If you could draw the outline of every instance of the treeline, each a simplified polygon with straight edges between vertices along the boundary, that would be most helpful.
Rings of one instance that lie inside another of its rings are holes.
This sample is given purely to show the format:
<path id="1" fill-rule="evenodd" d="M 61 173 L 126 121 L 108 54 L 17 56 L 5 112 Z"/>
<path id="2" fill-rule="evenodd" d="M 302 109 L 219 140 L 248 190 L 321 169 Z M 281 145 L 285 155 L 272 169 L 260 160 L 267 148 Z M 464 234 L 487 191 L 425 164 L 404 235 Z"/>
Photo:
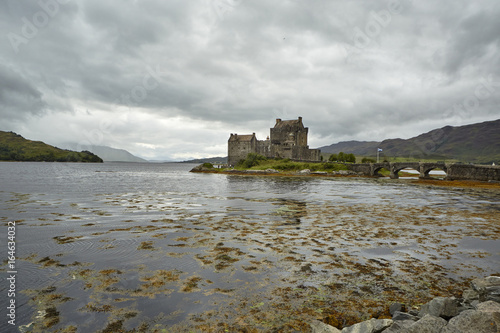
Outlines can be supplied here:
<path id="1" fill-rule="evenodd" d="M 349 163 L 356 163 L 356 156 L 351 153 L 347 153 L 341 152 L 337 154 L 331 154 L 328 159 L 330 162 Z M 376 162 L 373 158 L 363 157 L 361 161 L 361 163 L 374 163 Z"/>
<path id="2" fill-rule="evenodd" d="M 102 163 L 103 161 L 100 157 L 88 151 L 77 152 L 73 151 L 60 149 L 46 144 L 42 142 L 28 140 L 17 134 L 12 132 L 4 132 L 0 131 L 0 161 L 30 161 L 61 162 L 85 162 Z"/>
<path id="3" fill-rule="evenodd" d="M 329 157 L 329 161 L 334 162 L 354 163 L 356 163 L 356 158 L 354 154 L 350 153 L 339 152 L 338 154 L 331 154 Z"/>

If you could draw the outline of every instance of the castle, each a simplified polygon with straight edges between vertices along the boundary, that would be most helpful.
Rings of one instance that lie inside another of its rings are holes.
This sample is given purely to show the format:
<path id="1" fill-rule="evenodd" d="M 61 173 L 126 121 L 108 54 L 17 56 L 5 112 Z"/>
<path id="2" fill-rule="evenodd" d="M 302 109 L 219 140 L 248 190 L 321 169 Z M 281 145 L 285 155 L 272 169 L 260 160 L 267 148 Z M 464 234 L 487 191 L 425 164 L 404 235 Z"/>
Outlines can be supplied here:
<path id="1" fill-rule="evenodd" d="M 320 149 L 309 149 L 307 142 L 308 128 L 303 126 L 302 117 L 298 117 L 298 120 L 289 120 L 283 121 L 280 119 L 276 119 L 275 127 L 270 129 L 270 137 L 265 140 L 257 140 L 255 133 L 248 135 L 231 134 L 228 143 L 228 164 L 234 166 L 241 160 L 246 158 L 249 153 L 256 153 L 269 158 L 287 158 L 297 161 L 309 161 L 313 162 L 320 161 Z"/>

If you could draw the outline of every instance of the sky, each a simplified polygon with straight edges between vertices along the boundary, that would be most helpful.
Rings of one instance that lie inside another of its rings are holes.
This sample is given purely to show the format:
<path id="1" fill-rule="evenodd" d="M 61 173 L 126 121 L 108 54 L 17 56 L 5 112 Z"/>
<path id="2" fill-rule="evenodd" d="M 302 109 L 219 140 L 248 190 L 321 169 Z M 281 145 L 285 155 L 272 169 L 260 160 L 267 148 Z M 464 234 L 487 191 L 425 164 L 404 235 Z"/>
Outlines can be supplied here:
<path id="1" fill-rule="evenodd" d="M 27 138 L 62 147 L 75 142 L 83 149 L 90 145 L 102 145 L 123 149 L 148 160 L 180 160 L 227 155 L 227 141 L 231 133 L 257 134 L 258 139 L 265 139 L 276 118 L 294 119 L 302 115 L 304 125 L 309 128 L 309 146 L 313 148 L 349 140 L 379 141 L 391 138 L 409 138 L 446 125 L 457 126 L 500 119 L 500 0 L 467 1 L 463 0 L 418 1 L 414 0 L 307 0 L 42 0 L 34 1 L 1 0 L 0 8 L 0 130 L 13 131 Z"/>

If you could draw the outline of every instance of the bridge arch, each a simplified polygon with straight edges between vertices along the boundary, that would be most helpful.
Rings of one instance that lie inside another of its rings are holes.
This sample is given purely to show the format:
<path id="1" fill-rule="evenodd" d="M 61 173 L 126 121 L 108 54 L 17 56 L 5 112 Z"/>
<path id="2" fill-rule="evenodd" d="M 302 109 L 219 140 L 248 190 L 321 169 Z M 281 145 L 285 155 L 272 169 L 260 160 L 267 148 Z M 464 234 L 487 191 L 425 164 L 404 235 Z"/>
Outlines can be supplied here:
<path id="1" fill-rule="evenodd" d="M 371 166 L 370 176 L 379 177 L 383 177 L 383 175 L 379 173 L 380 170 L 385 169 L 391 172 L 391 168 L 390 163 L 372 163 Z"/>
<path id="2" fill-rule="evenodd" d="M 435 169 L 439 169 L 443 170 L 448 176 L 448 170 L 447 166 L 443 163 L 421 163 L 420 168 L 420 178 L 431 178 L 430 176 L 430 172 Z"/>
<path id="3" fill-rule="evenodd" d="M 420 173 L 421 173 L 420 168 L 420 163 L 416 162 L 399 162 L 397 163 L 391 163 L 391 178 L 394 179 L 398 179 L 399 177 L 399 171 L 409 168 L 409 169 L 413 169 Z"/>

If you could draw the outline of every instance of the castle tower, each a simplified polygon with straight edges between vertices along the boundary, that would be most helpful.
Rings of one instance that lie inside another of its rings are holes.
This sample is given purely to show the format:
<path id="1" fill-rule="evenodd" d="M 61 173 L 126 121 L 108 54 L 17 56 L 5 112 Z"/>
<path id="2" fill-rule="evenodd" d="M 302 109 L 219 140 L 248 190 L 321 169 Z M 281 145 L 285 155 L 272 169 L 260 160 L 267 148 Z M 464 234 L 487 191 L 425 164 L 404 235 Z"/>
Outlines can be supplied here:
<path id="1" fill-rule="evenodd" d="M 231 134 L 228 143 L 228 165 L 235 165 L 241 160 L 246 158 L 249 153 L 256 153 L 271 158 L 288 158 L 292 160 L 303 161 L 320 161 L 320 150 L 316 149 L 309 149 L 307 142 L 308 128 L 303 125 L 301 116 L 296 120 L 282 120 L 278 118 L 274 127 L 270 129 L 270 137 L 266 140 L 257 140 L 254 133 L 251 135 L 245 135 Z"/>

